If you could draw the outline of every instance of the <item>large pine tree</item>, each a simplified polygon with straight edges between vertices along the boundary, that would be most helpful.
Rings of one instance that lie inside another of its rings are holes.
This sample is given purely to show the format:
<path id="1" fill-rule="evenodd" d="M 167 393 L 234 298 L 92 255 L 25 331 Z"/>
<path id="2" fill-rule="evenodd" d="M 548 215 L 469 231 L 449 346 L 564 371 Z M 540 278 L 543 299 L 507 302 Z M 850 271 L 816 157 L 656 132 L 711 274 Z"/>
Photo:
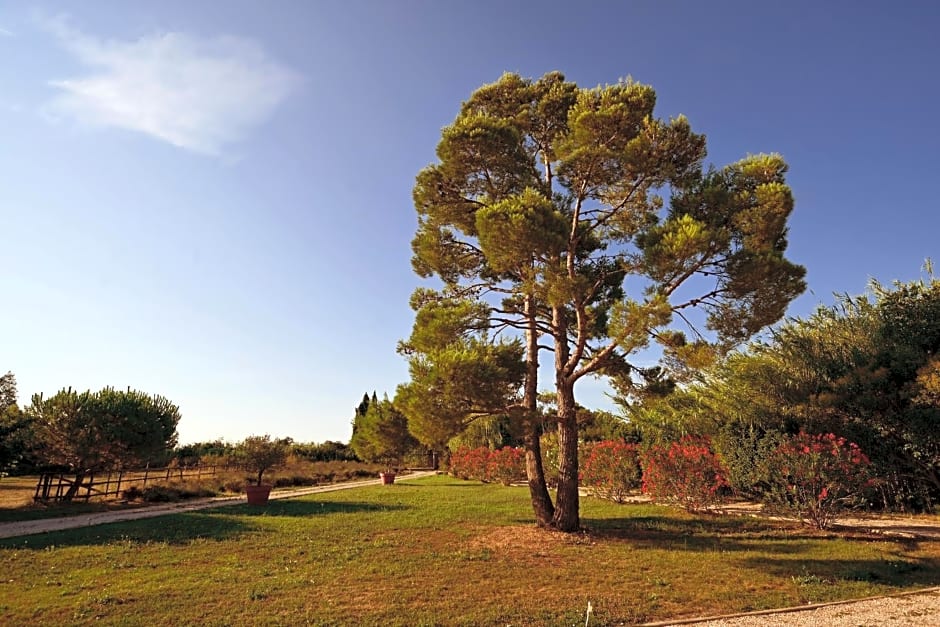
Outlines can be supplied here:
<path id="1" fill-rule="evenodd" d="M 629 80 L 593 89 L 580 88 L 555 72 L 534 81 L 510 73 L 475 91 L 443 134 L 437 149 L 438 161 L 419 173 L 413 194 L 420 224 L 413 242 L 413 265 L 419 276 L 440 278 L 441 290 L 419 289 L 411 302 L 416 311 L 415 329 L 401 349 L 410 359 L 412 380 L 398 392 L 416 435 L 433 432 L 438 440 L 477 416 L 505 413 L 515 418 L 524 434 L 530 490 L 538 524 L 568 531 L 579 528 L 575 383 L 584 376 L 633 373 L 630 357 L 657 339 L 673 362 L 702 362 L 711 349 L 731 346 L 781 318 L 788 303 L 804 289 L 803 269 L 785 260 L 786 224 L 794 202 L 784 179 L 787 164 L 777 155 L 753 156 L 719 169 L 704 169 L 705 141 L 682 116 L 666 121 L 654 117 L 654 89 Z M 540 353 L 553 353 L 561 471 L 555 503 L 549 497 L 541 467 L 538 434 L 541 419 L 536 409 Z M 690 328 L 696 341 L 685 340 Z"/>

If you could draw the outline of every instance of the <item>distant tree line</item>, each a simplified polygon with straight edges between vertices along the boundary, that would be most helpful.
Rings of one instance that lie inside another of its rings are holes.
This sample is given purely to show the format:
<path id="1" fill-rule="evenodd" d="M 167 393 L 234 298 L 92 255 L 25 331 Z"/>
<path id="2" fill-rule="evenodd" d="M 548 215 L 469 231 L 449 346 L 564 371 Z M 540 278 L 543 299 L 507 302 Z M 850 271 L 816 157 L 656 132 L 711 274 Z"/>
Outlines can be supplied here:
<path id="1" fill-rule="evenodd" d="M 238 457 L 241 443 L 226 442 L 223 438 L 210 441 L 190 443 L 176 447 L 172 452 L 172 459 L 177 465 L 187 466 L 203 463 L 223 463 L 234 462 Z M 347 443 L 332 441 L 326 441 L 322 443 L 313 443 L 296 442 L 291 438 L 287 437 L 280 440 L 283 444 L 288 456 L 300 460 L 315 462 L 344 461 L 360 461 Z"/>
<path id="2" fill-rule="evenodd" d="M 8 372 L 0 377 L 0 474 L 24 474 L 54 470 L 73 474 L 76 491 L 85 476 L 92 472 L 169 464 L 192 465 L 205 460 L 235 460 L 239 454 L 239 445 L 220 439 L 177 446 L 177 429 L 180 418 L 179 408 L 166 398 L 130 389 L 118 390 L 108 387 L 96 392 L 81 392 L 68 388 L 48 397 L 36 393 L 26 407 L 19 407 L 15 374 Z M 342 442 L 302 443 L 286 438 L 278 441 L 290 456 L 309 461 L 354 461 L 358 459 L 350 446 Z"/>

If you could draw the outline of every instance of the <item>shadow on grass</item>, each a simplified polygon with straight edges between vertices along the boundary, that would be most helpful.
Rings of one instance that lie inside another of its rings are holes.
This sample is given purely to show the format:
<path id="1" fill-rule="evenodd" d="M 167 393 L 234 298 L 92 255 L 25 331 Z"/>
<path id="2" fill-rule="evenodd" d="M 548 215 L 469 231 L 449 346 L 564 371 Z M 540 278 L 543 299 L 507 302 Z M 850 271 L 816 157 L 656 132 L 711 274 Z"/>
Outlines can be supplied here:
<path id="1" fill-rule="evenodd" d="M 225 513 L 240 516 L 257 517 L 261 516 L 272 517 L 305 517 L 349 513 L 370 513 L 388 511 L 400 511 L 410 508 L 400 504 L 387 504 L 370 502 L 318 501 L 316 500 L 285 499 L 271 501 L 265 506 L 251 506 L 243 504 L 226 508 Z"/>
<path id="2" fill-rule="evenodd" d="M 264 533 L 264 527 L 251 519 L 283 516 L 306 517 L 353 513 L 392 511 L 406 509 L 399 505 L 384 505 L 372 503 L 347 502 L 273 501 L 263 507 L 240 505 L 209 511 L 187 512 L 131 521 L 117 522 L 0 540 L 0 548 L 12 548 L 38 550 L 53 546 L 92 546 L 119 543 L 163 543 L 173 545 L 183 545 L 199 540 L 223 541 L 251 533 Z"/>
<path id="3" fill-rule="evenodd" d="M 472 480 L 464 480 L 455 478 L 448 476 L 440 475 L 428 478 L 413 479 L 419 483 L 408 484 L 413 487 L 441 488 L 442 487 L 452 488 L 461 487 L 480 488 L 489 485 L 495 485 Z M 408 481 L 408 478 L 403 478 L 403 481 Z M 394 484 L 398 486 L 398 481 Z"/>
<path id="4" fill-rule="evenodd" d="M 800 585 L 815 585 L 822 586 L 849 581 L 860 581 L 902 588 L 940 585 L 940 558 L 899 558 L 892 560 L 874 559 L 796 559 L 750 558 L 740 562 L 745 566 L 779 577 L 788 578 Z"/>
<path id="5" fill-rule="evenodd" d="M 0 548 L 10 548 L 40 550 L 50 547 L 107 545 L 117 543 L 132 543 L 136 544 L 163 543 L 174 545 L 186 544 L 199 539 L 215 540 L 219 541 L 239 536 L 257 529 L 256 525 L 242 521 L 230 516 L 222 516 L 201 512 L 189 512 L 131 521 L 117 522 L 0 540 Z"/>
<path id="6" fill-rule="evenodd" d="M 32 502 L 14 507 L 0 508 L 0 523 L 17 522 L 54 518 L 63 518 L 73 516 L 110 511 L 134 509 L 146 506 L 142 504 L 130 504 L 108 501 L 110 502 L 92 502 L 88 503 L 82 502 L 41 504 Z"/>
<path id="7" fill-rule="evenodd" d="M 811 549 L 805 541 L 822 541 L 836 536 L 828 535 L 794 524 L 748 518 L 716 516 L 684 519 L 666 516 L 643 515 L 622 518 L 582 519 L 582 525 L 592 536 L 628 542 L 634 548 L 698 551 L 717 551 L 732 552 L 755 551 L 783 555 L 804 553 Z M 909 540 L 897 539 L 896 543 L 902 546 L 909 544 Z"/>

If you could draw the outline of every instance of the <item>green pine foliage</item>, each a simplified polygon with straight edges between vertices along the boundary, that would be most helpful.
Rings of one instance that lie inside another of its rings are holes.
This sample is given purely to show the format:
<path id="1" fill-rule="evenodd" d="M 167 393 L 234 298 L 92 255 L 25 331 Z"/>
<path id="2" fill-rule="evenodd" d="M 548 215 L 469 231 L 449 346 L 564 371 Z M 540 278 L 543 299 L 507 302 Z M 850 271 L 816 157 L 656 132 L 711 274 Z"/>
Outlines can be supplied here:
<path id="1" fill-rule="evenodd" d="M 370 402 L 365 414 L 357 418 L 356 425 L 350 444 L 351 448 L 361 460 L 382 463 L 390 468 L 400 463 L 405 455 L 417 447 L 419 442 L 409 432 L 407 419 L 386 397 L 380 401 L 375 398 Z"/>
<path id="2" fill-rule="evenodd" d="M 400 404 L 422 443 L 438 447 L 478 418 L 506 414 L 515 421 L 524 441 L 533 505 L 539 524 L 569 531 L 578 529 L 578 443 L 581 439 L 574 383 L 588 375 L 617 376 L 627 384 L 639 371 L 629 360 L 653 341 L 660 341 L 671 363 L 698 369 L 720 352 L 780 319 L 790 301 L 804 289 L 803 269 L 785 259 L 787 221 L 795 203 L 785 180 L 787 165 L 779 155 L 755 155 L 721 168 L 704 165 L 705 141 L 682 115 L 667 121 L 655 116 L 655 90 L 631 80 L 583 89 L 553 71 L 534 81 L 510 73 L 470 94 L 453 123 L 442 131 L 436 161 L 418 174 L 413 194 L 419 225 L 412 243 L 414 271 L 422 277 L 439 279 L 439 289 L 420 288 L 411 300 L 416 313 L 413 335 L 399 347 L 410 363 L 412 381 L 399 390 Z M 559 450 L 558 499 L 552 504 L 546 491 L 539 441 L 542 419 L 537 410 L 539 352 L 553 351 Z M 691 330 L 700 339 L 688 342 L 683 334 Z"/>
<path id="3" fill-rule="evenodd" d="M 47 398 L 40 394 L 34 395 L 30 404 L 24 411 L 30 421 L 32 432 L 31 444 L 38 459 L 47 466 L 65 468 L 75 473 L 76 479 L 66 498 L 70 498 L 77 490 L 85 474 L 98 470 L 141 466 L 152 461 L 164 462 L 168 458 L 177 440 L 177 427 L 180 417 L 178 407 L 162 396 L 150 395 L 134 390 L 119 391 L 112 388 L 105 388 L 100 391 L 79 393 L 69 388 Z"/>

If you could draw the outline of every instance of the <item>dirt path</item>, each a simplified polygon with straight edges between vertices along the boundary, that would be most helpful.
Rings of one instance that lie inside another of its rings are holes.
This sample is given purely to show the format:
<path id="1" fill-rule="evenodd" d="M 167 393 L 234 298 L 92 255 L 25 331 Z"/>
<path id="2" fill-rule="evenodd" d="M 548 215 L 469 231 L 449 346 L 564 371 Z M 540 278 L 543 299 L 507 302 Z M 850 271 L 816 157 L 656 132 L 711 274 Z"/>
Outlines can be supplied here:
<path id="1" fill-rule="evenodd" d="M 940 540 L 940 517 L 923 515 L 900 515 L 881 516 L 873 514 L 839 517 L 832 530 L 844 529 L 891 537 L 918 539 Z M 721 514 L 752 517 L 773 520 L 793 520 L 795 519 L 772 515 L 764 512 L 762 503 L 738 502 L 721 505 L 716 511 Z M 635 494 L 627 497 L 627 502 L 648 503 L 652 501 L 647 495 Z M 590 495 L 589 491 L 582 489 L 582 495 Z"/>
<path id="2" fill-rule="evenodd" d="M 127 521 L 239 504 L 245 502 L 245 495 L 197 499 L 183 502 L 148 506 L 133 509 L 103 512 L 56 518 L 0 523 L 0 538 L 6 538 L 37 534 L 109 523 Z M 273 491 L 270 496 L 271 499 L 283 499 L 320 493 L 381 484 L 381 479 L 368 480 L 295 489 Z M 434 475 L 435 471 L 420 471 L 398 476 L 400 481 Z"/>
<path id="3" fill-rule="evenodd" d="M 921 515 L 917 516 L 893 515 L 889 516 L 869 515 L 856 515 L 858 516 L 839 517 L 833 526 L 834 530 L 843 529 L 893 537 L 918 538 L 936 540 L 940 540 L 940 517 Z M 763 513 L 762 505 L 753 503 L 736 503 L 721 507 L 719 511 L 725 514 L 748 516 L 770 519 L 785 519 Z"/>

